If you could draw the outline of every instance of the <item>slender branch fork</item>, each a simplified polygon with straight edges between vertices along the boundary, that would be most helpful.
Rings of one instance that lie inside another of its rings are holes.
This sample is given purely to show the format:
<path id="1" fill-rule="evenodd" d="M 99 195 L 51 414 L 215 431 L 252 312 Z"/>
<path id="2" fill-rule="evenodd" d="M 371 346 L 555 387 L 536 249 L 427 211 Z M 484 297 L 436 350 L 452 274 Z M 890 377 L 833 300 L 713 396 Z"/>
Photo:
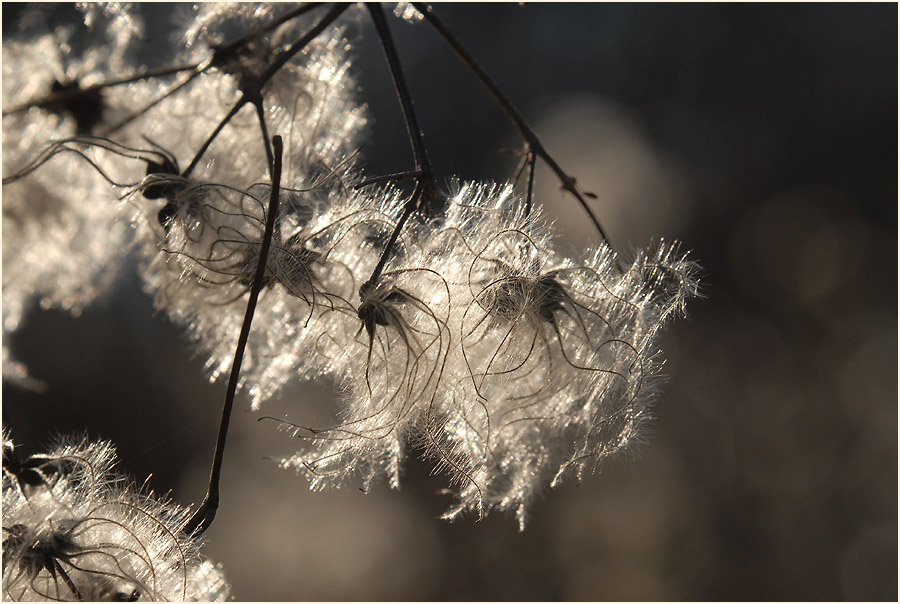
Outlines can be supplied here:
<path id="1" fill-rule="evenodd" d="M 327 27 L 338 18 L 349 5 L 345 4 L 337 4 L 309 31 L 276 59 L 255 81 L 252 86 L 242 91 L 242 95 L 229 112 L 220 122 L 195 155 L 192 161 L 181 175 L 187 177 L 196 167 L 204 154 L 221 131 L 246 103 L 252 103 L 256 106 L 262 129 L 265 131 L 265 125 L 262 108 L 262 88 L 282 67 L 304 48 Z M 265 141 L 267 154 L 269 156 L 268 137 Z"/>
<path id="2" fill-rule="evenodd" d="M 250 32 L 227 46 L 216 47 L 209 61 L 204 64 L 194 64 L 177 69 L 172 72 L 191 71 L 187 77 L 128 117 L 107 129 L 104 134 L 108 136 L 116 132 L 148 111 L 157 104 L 185 86 L 202 73 L 229 60 L 234 53 L 254 38 L 275 29 L 282 24 L 320 6 L 320 3 L 308 3 L 288 12 L 272 22 L 264 25 L 258 29 Z M 267 156 L 271 164 L 272 157 L 268 136 L 264 134 Z M 150 77 L 146 75 L 141 77 Z"/>
<path id="3" fill-rule="evenodd" d="M 546 150 L 538 136 L 508 98 L 441 20 L 433 13 L 430 5 L 415 1 L 412 5 L 444 40 L 487 89 L 519 131 L 525 142 L 528 173 L 525 211 L 530 212 L 532 204 L 535 157 L 542 159 L 560 180 L 563 189 L 573 195 L 588 215 L 604 241 L 610 246 L 610 241 L 599 221 L 585 200 L 585 194 L 578 190 L 576 179 L 566 173 Z M 434 196 L 434 177 L 399 61 L 382 8 L 377 3 L 368 3 L 368 7 L 389 63 L 415 157 L 416 170 L 367 179 L 360 183 L 357 188 L 384 181 L 416 177 L 418 184 L 409 204 L 417 202 L 423 210 Z M 148 78 L 163 76 L 188 71 L 190 76 L 163 95 L 107 131 L 109 135 L 145 112 L 161 100 L 186 85 L 199 74 L 226 61 L 250 40 L 318 7 L 322 3 L 309 3 L 294 9 L 227 45 L 216 48 L 211 59 L 204 64 L 189 64 L 151 71 L 85 88 L 60 91 L 3 112 L 3 116 L 35 106 L 42 106 L 71 99 L 100 89 Z M 278 57 L 243 95 L 206 140 L 182 175 L 187 176 L 193 171 L 205 152 L 224 127 L 245 104 L 253 103 L 259 119 L 269 166 L 272 166 L 272 154 L 265 122 L 261 94 L 262 87 L 279 69 L 338 17 L 350 5 L 337 3 L 307 34 Z M 377 281 L 395 240 L 413 211 L 405 211 L 369 282 Z"/>
<path id="4" fill-rule="evenodd" d="M 198 536 L 205 532 L 213 522 L 219 505 L 219 482 L 223 460 L 224 449 L 239 378 L 243 355 L 246 347 L 258 298 L 264 282 L 265 271 L 279 206 L 280 184 L 282 169 L 283 143 L 281 136 L 275 135 L 272 140 L 274 158 L 272 170 L 272 184 L 265 228 L 260 246 L 259 256 L 237 345 L 225 398 L 211 471 L 207 494 L 199 507 L 182 529 L 183 534 Z"/>
<path id="5" fill-rule="evenodd" d="M 315 2 L 302 5 L 248 33 L 228 45 L 215 47 L 212 57 L 208 61 L 167 67 L 146 71 L 142 70 L 133 75 L 118 79 L 101 82 L 84 88 L 78 87 L 52 92 L 44 97 L 28 101 L 10 109 L 2 112 L 2 116 L 18 113 L 33 107 L 42 107 L 75 99 L 86 94 L 121 85 L 136 82 L 141 80 L 167 76 L 184 72 L 190 72 L 188 77 L 174 87 L 107 131 L 107 135 L 114 132 L 137 117 L 143 114 L 159 102 L 185 85 L 198 75 L 210 69 L 221 65 L 229 60 L 234 54 L 251 40 L 275 29 L 284 23 L 319 7 L 322 3 Z"/>
<path id="6" fill-rule="evenodd" d="M 79 87 L 66 89 L 53 92 L 42 98 L 29 101 L 2 112 L 3 117 L 13 114 L 22 112 L 32 107 L 44 107 L 72 100 L 89 93 L 112 87 L 131 83 L 146 79 L 166 76 L 197 69 L 200 65 L 196 63 L 187 65 L 174 66 L 143 72 L 117 80 L 107 81 L 83 88 Z"/>
<path id="7" fill-rule="evenodd" d="M 417 120 L 411 96 L 399 60 L 397 51 L 386 19 L 382 7 L 376 3 L 367 3 L 368 8 L 383 48 L 391 73 L 397 95 L 400 102 L 408 134 L 414 155 L 415 171 L 400 173 L 364 181 L 356 187 L 360 188 L 379 181 L 412 177 L 416 179 L 417 184 L 405 207 L 371 276 L 361 289 L 376 285 L 392 249 L 404 225 L 416 209 L 427 211 L 435 197 L 436 189 L 435 177 L 425 145 L 422 132 Z"/>
<path id="8" fill-rule="evenodd" d="M 545 149 L 536 133 L 527 123 L 509 99 L 496 85 L 477 61 L 468 52 L 444 24 L 433 13 L 429 5 L 413 1 L 412 5 L 441 37 L 447 42 L 462 61 L 488 90 L 519 131 L 526 143 L 526 153 L 539 157 L 547 164 L 560 180 L 563 188 L 574 196 L 587 213 L 604 241 L 610 246 L 609 239 L 596 217 L 586 202 L 582 193 L 578 190 L 575 178 L 567 175 Z M 530 196 L 527 202 L 530 208 Z"/>

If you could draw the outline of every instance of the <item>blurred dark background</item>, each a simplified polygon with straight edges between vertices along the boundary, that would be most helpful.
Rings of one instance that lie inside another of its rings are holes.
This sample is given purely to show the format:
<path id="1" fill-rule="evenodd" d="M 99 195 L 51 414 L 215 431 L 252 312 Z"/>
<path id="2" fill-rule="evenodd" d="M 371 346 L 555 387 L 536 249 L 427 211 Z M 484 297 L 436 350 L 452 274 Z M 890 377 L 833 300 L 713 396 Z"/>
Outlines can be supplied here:
<path id="1" fill-rule="evenodd" d="M 238 600 L 399 600 L 897 600 L 897 586 L 897 290 L 897 4 L 654 5 L 650 4 L 440 5 L 435 8 L 529 120 L 559 163 L 599 198 L 592 204 L 616 247 L 626 253 L 661 237 L 681 240 L 705 269 L 702 299 L 689 304 L 689 319 L 674 322 L 661 338 L 667 376 L 650 435 L 634 455 L 609 462 L 601 474 L 548 492 L 534 506 L 524 534 L 503 514 L 451 524 L 435 519 L 451 502 L 437 492 L 446 482 L 411 455 L 401 491 L 310 493 L 304 479 L 276 469 L 268 458 L 292 452 L 294 443 L 249 412 L 249 402 L 241 399 L 224 465 L 222 505 L 204 551 L 224 565 Z M 202 499 L 225 384 L 209 385 L 181 330 L 155 314 L 132 273 L 126 272 L 115 291 L 76 318 L 35 308 L 11 342 L 12 351 L 48 389 L 41 394 L 3 385 L 3 421 L 26 451 L 37 451 L 57 432 L 85 431 L 116 443 L 126 472 L 187 504 Z M 391 21 L 434 165 L 442 177 L 504 180 L 517 162 L 497 152 L 521 144 L 502 112 L 427 25 Z M 400 112 L 378 44 L 366 19 L 355 29 L 357 76 L 374 121 L 364 156 L 372 174 L 407 169 L 412 165 Z M 579 209 L 548 172 L 539 172 L 537 193 L 574 248 L 596 240 Z M 300 384 L 264 410 L 271 415 L 310 413 L 333 404 L 333 387 Z M 173 5 L 143 5 L 148 49 L 171 44 Z M 21 7 L 3 4 L 4 36 L 9 34 Z"/>

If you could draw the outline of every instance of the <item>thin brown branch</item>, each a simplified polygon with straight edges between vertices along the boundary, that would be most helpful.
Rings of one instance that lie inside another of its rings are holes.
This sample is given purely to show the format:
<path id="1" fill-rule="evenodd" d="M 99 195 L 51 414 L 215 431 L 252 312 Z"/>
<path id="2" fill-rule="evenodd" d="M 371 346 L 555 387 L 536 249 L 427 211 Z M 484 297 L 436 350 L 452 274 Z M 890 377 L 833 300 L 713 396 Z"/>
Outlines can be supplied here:
<path id="1" fill-rule="evenodd" d="M 199 507 L 182 529 L 183 534 L 198 536 L 207 530 L 215 518 L 219 503 L 219 485 L 225 445 L 244 352 L 249 338 L 250 329 L 259 295 L 264 283 L 265 271 L 278 210 L 282 167 L 283 145 L 282 138 L 277 135 L 272 139 L 274 158 L 272 172 L 273 176 L 265 228 L 260 246 L 259 257 L 249 295 L 247 306 L 236 349 L 226 394 L 213 460 L 207 494 Z"/>

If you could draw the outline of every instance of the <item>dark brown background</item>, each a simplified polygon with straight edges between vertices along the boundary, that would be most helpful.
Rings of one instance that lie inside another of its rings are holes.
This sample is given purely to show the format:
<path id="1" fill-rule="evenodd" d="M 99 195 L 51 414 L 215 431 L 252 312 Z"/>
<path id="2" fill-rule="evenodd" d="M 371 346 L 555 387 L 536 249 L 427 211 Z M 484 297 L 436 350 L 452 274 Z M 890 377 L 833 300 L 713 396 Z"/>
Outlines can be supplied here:
<path id="1" fill-rule="evenodd" d="M 657 421 L 635 457 L 611 462 L 601 474 L 545 494 L 533 507 L 529 528 L 519 535 L 513 518 L 498 515 L 451 524 L 435 519 L 450 502 L 435 492 L 446 483 L 412 455 L 400 491 L 309 493 L 305 480 L 278 470 L 265 457 L 289 453 L 295 445 L 240 404 L 226 458 L 221 513 L 208 534 L 207 554 L 224 563 L 238 599 L 539 599 L 601 600 L 614 599 L 897 599 L 897 5 L 440 5 L 437 10 L 536 127 L 552 154 L 598 198 L 594 206 L 616 246 L 625 251 L 661 236 L 681 239 L 705 268 L 704 298 L 689 305 L 690 319 L 674 323 L 661 339 L 670 378 L 656 407 Z M 133 274 L 127 271 L 114 292 L 75 320 L 60 312 L 34 310 L 10 345 L 49 390 L 42 395 L 3 386 L 3 421 L 27 450 L 36 450 L 56 431 L 84 430 L 117 443 L 125 471 L 188 504 L 201 498 L 224 385 L 209 385 L 180 330 L 154 315 Z M 512 126 L 427 26 L 392 23 L 434 164 L 443 177 L 504 179 L 514 166 L 496 150 L 518 144 Z M 375 122 L 365 154 L 372 173 L 407 169 L 411 159 L 388 74 L 367 20 L 361 21 L 357 71 Z M 592 239 L 581 213 L 548 174 L 539 174 L 539 196 L 577 247 Z M 328 412 L 332 391 L 325 385 L 299 385 L 265 410 L 273 415 L 314 417 Z M 148 49 L 169 45 L 172 5 L 147 5 Z M 5 37 L 20 8 L 3 5 Z"/>

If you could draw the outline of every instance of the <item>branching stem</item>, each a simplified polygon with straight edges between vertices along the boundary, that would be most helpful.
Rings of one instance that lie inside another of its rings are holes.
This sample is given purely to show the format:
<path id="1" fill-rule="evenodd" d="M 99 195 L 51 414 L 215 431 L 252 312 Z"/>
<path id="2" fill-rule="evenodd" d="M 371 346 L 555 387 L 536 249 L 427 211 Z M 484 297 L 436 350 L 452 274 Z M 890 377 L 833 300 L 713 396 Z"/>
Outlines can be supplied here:
<path id="1" fill-rule="evenodd" d="M 252 86 L 243 91 L 240 98 L 228 113 L 220 122 L 195 155 L 191 162 L 181 175 L 187 178 L 195 168 L 206 151 L 225 126 L 247 102 L 261 103 L 263 87 L 288 61 L 305 47 L 338 17 L 350 5 L 344 4 L 337 4 L 309 31 L 289 48 L 278 56 L 274 62 L 253 82 Z"/>
<path id="2" fill-rule="evenodd" d="M 609 245 L 609 240 L 598 220 L 577 187 L 576 179 L 566 174 L 545 149 L 536 133 L 527 123 L 509 99 L 497 86 L 477 61 L 466 50 L 440 19 L 434 15 L 430 6 L 422 3 L 414 2 L 412 4 L 439 35 L 447 42 L 462 61 L 488 90 L 519 131 L 527 146 L 526 152 L 532 153 L 543 160 L 559 178 L 563 189 L 574 196 L 587 213 L 604 241 Z"/>
<path id="3" fill-rule="evenodd" d="M 433 177 L 433 172 L 427 151 L 424 144 L 424 138 L 415 113 L 411 96 L 399 60 L 397 51 L 386 19 L 381 5 L 376 3 L 368 3 L 367 6 L 379 37 L 390 69 L 396 91 L 401 105 L 408 134 L 414 154 L 416 169 L 421 172 L 423 178 Z"/>
<path id="4" fill-rule="evenodd" d="M 135 82 L 146 79 L 166 76 L 196 69 L 200 64 L 191 64 L 187 65 L 171 66 L 153 70 L 141 72 L 119 79 L 98 83 L 84 88 L 78 87 L 70 87 L 52 92 L 36 100 L 28 101 L 11 109 L 2 112 L 4 118 L 9 115 L 25 111 L 33 107 L 44 107 L 58 105 L 97 91 L 116 86 Z"/>
<path id="5" fill-rule="evenodd" d="M 275 29 L 284 23 L 297 17 L 311 10 L 319 7 L 322 3 L 303 4 L 255 30 L 249 32 L 237 40 L 227 45 L 215 48 L 209 66 L 204 67 L 204 71 L 210 67 L 218 66 L 229 60 L 234 52 L 246 45 L 252 40 Z"/>
<path id="6" fill-rule="evenodd" d="M 192 67 L 193 71 L 186 79 L 169 90 L 156 98 L 136 112 L 105 131 L 106 136 L 112 134 L 148 111 L 158 103 L 172 95 L 202 73 L 212 68 L 217 67 L 228 61 L 235 52 L 244 46 L 251 40 L 263 34 L 275 29 L 282 24 L 320 6 L 320 3 L 310 3 L 289 11 L 280 17 L 245 35 L 226 46 L 216 48 L 210 60 L 205 64 L 197 64 Z M 268 143 L 268 136 L 266 136 L 266 146 Z M 271 152 L 268 156 L 271 163 Z"/>
<path id="7" fill-rule="evenodd" d="M 370 278 L 363 286 L 376 284 L 404 225 L 416 209 L 428 211 L 436 193 L 436 184 L 433 169 L 424 142 L 424 138 L 415 113 L 412 98 L 407 85 L 389 27 L 381 5 L 376 3 L 366 3 L 383 48 L 403 114 L 414 156 L 415 171 L 368 179 L 361 186 L 385 180 L 399 179 L 408 176 L 415 178 L 417 182 L 416 186 L 406 205 Z"/>

